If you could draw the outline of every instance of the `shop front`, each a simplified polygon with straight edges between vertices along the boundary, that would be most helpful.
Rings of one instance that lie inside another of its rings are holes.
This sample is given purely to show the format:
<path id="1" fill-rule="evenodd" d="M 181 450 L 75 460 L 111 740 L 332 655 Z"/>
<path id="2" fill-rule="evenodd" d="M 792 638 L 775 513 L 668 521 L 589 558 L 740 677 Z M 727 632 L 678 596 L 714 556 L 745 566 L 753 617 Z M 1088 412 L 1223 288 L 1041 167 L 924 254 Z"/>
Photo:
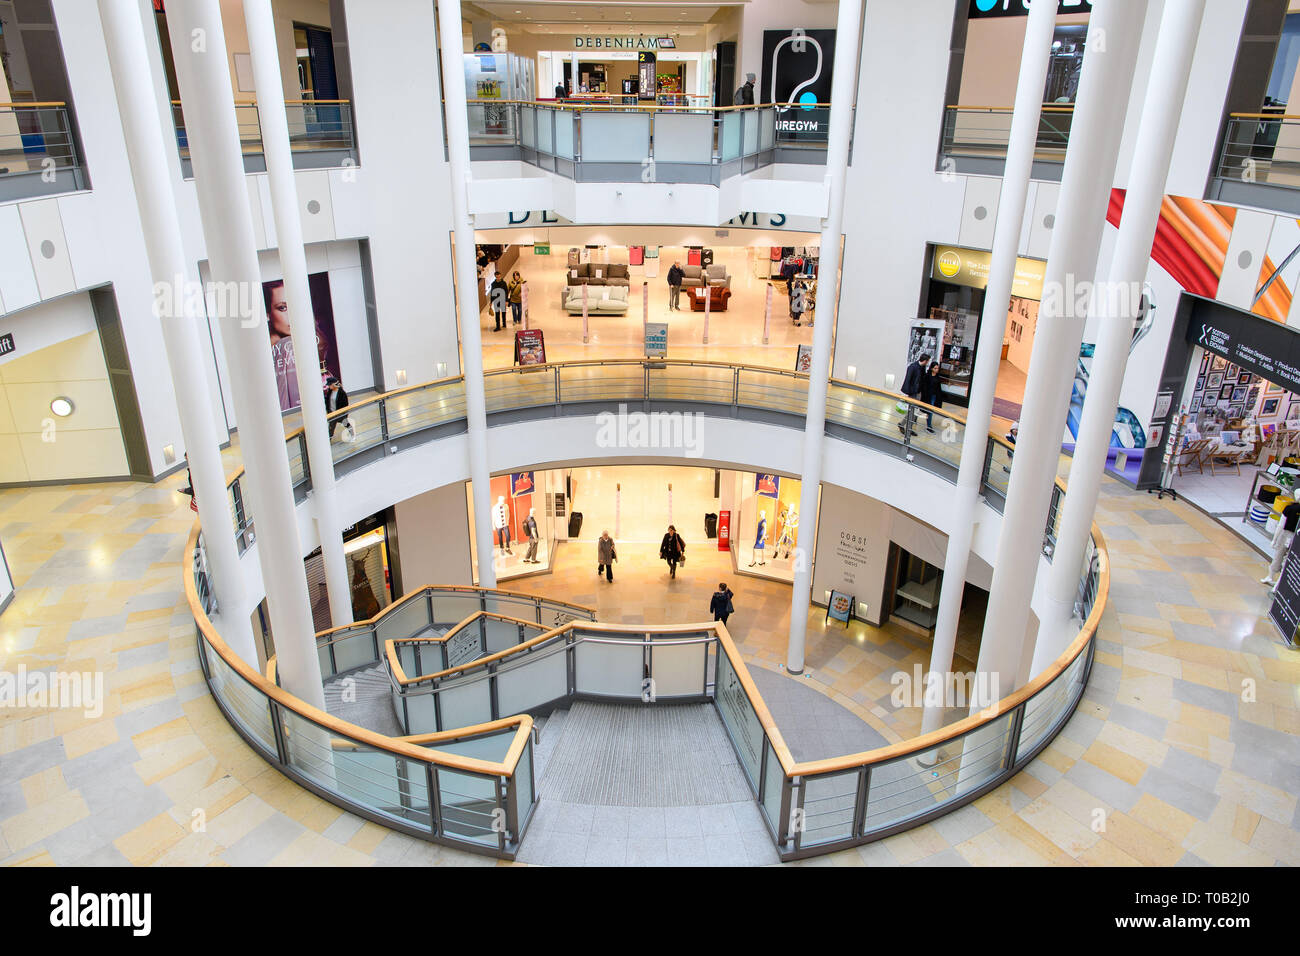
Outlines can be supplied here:
<path id="1" fill-rule="evenodd" d="M 991 258 L 989 251 L 945 245 L 931 245 L 929 252 L 929 268 L 923 287 L 920 316 L 912 322 L 906 366 L 926 353 L 939 361 L 943 403 L 966 407 L 969 401 Z M 999 370 L 993 415 L 1012 423 L 1019 419 L 1042 292 L 1045 261 L 1022 257 L 1017 259 L 1010 301 L 1002 338 Z"/>
<path id="2" fill-rule="evenodd" d="M 1138 488 L 1167 488 L 1187 499 L 1260 548 L 1269 550 L 1282 511 L 1298 497 L 1300 472 L 1300 334 L 1280 322 L 1193 295 L 1182 296 L 1147 432 L 1148 454 L 1143 458 Z"/>

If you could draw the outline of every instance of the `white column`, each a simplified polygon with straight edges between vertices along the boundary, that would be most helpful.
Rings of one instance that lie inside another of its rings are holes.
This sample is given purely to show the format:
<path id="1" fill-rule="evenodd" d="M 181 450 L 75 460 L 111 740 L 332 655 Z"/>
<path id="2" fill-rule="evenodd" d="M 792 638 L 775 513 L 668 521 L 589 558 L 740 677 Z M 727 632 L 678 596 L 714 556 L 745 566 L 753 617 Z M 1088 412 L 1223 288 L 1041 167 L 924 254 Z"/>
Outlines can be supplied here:
<path id="1" fill-rule="evenodd" d="M 233 101 L 231 81 L 218 0 L 186 0 L 169 7 L 169 24 L 178 83 L 184 103 L 199 207 L 214 284 L 213 302 L 220 324 L 239 425 L 239 444 L 246 466 L 244 485 L 256 526 L 258 555 L 267 595 L 282 685 L 305 702 L 324 710 L 323 691 L 277 391 L 270 355 L 261 279 Z"/>
<path id="2" fill-rule="evenodd" d="M 1033 4 L 1028 17 L 989 268 L 956 489 L 954 519 L 950 529 L 926 687 L 938 684 L 925 698 L 921 733 L 928 733 L 942 726 L 945 707 L 942 695 L 938 693 L 951 669 L 975 523 L 1004 335 L 1040 119 L 1042 100 L 1057 10 L 1052 3 Z"/>
<path id="3" fill-rule="evenodd" d="M 1048 577 L 1045 603 L 1030 674 L 1036 674 L 1057 658 L 1078 632 L 1072 621 L 1076 594 L 1110 442 L 1145 277 L 1164 192 L 1205 0 L 1183 0 L 1164 6 L 1136 139 L 1121 223 L 1106 285 L 1095 287 L 1090 312 L 1096 317 L 1098 336 L 1052 564 Z"/>
<path id="4" fill-rule="evenodd" d="M 257 655 L 250 621 L 245 612 L 249 604 L 231 521 L 219 435 L 210 409 L 215 397 L 209 394 L 200 332 L 205 319 L 186 286 L 198 280 L 195 265 L 187 261 L 166 158 L 175 143 L 163 134 L 150 71 L 144 29 L 138 5 L 117 0 L 100 0 L 99 6 L 151 274 L 155 284 L 155 303 L 173 385 L 218 608 L 232 611 L 221 619 L 221 635 L 234 652 L 256 667 Z"/>
<path id="5" fill-rule="evenodd" d="M 443 39 L 442 80 L 451 180 L 454 239 L 454 259 L 468 430 L 468 449 L 474 516 L 473 522 L 478 558 L 479 586 L 487 588 L 496 588 L 495 557 L 491 519 L 490 476 L 487 457 L 487 433 L 480 318 L 478 306 L 474 231 L 468 210 L 468 187 L 470 179 L 468 124 L 461 44 L 461 5 L 459 0 L 441 0 L 437 3 L 440 35 Z"/>
<path id="6" fill-rule="evenodd" d="M 316 333 L 300 219 L 300 207 L 292 159 L 274 24 L 270 0 L 244 0 L 244 14 L 256 90 L 266 92 L 258 97 L 258 113 L 291 330 L 311 481 L 311 497 L 322 553 L 332 624 L 336 628 L 354 621 L 347 568 L 342 539 L 343 522 L 340 518 L 322 383 L 318 368 Z"/>
<path id="7" fill-rule="evenodd" d="M 811 573 L 812 529 L 816 528 L 821 477 L 831 344 L 838 299 L 844 193 L 854 93 L 857 77 L 857 47 L 850 42 L 836 46 L 832 87 L 825 179 L 829 190 L 829 209 L 821 233 L 818 285 L 827 303 L 826 321 L 814 325 L 813 346 L 808 384 L 808 398 L 802 455 L 799 512 L 806 535 L 796 552 L 792 588 L 792 604 L 786 667 L 791 674 L 803 672 L 807 622 L 811 601 Z M 862 0 L 839 0 L 836 34 L 845 38 L 858 36 L 862 10 Z"/>
<path id="8" fill-rule="evenodd" d="M 1145 0 L 1096 0 L 1089 24 L 1089 38 L 1061 183 L 1038 320 L 977 667 L 988 679 L 976 684 L 999 697 L 1011 692 L 1017 681 L 1048 512 L 1085 317 L 1077 312 L 1072 292 L 1077 281 L 1095 275 L 1098 252 L 1145 12 Z M 989 704 L 977 693 L 971 707 L 973 712 Z"/>

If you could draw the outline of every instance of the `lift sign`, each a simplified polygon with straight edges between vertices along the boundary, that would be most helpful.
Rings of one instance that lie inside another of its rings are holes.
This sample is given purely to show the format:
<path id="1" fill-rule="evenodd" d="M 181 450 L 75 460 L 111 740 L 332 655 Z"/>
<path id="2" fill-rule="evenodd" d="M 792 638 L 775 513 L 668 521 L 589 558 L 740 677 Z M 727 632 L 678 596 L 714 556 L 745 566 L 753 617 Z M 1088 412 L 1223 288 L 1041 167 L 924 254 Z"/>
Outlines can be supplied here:
<path id="1" fill-rule="evenodd" d="M 0 336 L 0 356 L 14 352 L 16 348 L 12 332 Z"/>

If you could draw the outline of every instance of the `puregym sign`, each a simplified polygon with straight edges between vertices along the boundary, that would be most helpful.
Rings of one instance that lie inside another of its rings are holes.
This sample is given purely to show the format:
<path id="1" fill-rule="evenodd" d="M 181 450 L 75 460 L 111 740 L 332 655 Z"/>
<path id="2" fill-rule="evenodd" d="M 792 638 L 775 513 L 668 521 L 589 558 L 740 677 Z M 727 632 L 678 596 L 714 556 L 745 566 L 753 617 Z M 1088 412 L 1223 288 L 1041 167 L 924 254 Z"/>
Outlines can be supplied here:
<path id="1" fill-rule="evenodd" d="M 968 18 L 973 19 L 1014 16 L 1027 16 L 1033 0 L 970 0 Z M 1070 14 L 1089 13 L 1093 10 L 1090 0 L 1058 0 L 1057 7 L 1058 14 Z"/>

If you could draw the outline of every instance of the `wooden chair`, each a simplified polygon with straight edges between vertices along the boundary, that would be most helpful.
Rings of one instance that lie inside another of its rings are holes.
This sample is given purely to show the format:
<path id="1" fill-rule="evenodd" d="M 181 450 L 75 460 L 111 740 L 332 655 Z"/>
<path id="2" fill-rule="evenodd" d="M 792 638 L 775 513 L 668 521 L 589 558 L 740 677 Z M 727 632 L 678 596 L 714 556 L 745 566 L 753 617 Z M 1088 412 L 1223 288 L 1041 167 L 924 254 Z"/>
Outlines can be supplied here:
<path id="1" fill-rule="evenodd" d="M 1213 440 L 1202 438 L 1188 443 L 1173 457 L 1177 475 L 1182 475 L 1184 468 L 1195 466 L 1198 472 L 1203 474 L 1204 456 Z"/>

